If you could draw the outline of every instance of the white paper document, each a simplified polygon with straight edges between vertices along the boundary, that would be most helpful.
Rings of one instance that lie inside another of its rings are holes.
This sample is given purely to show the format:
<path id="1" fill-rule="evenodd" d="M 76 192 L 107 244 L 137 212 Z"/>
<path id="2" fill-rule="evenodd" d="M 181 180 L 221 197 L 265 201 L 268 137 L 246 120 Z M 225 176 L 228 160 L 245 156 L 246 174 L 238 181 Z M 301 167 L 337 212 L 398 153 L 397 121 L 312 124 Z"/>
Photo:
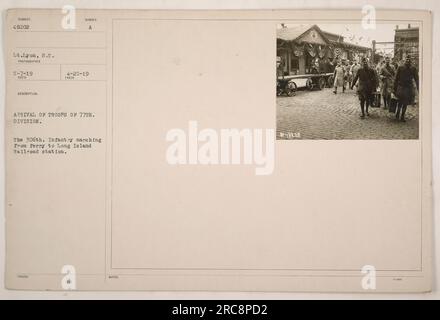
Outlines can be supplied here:
<path id="1" fill-rule="evenodd" d="M 376 11 L 374 20 L 366 20 L 362 11 L 300 11 L 296 10 L 226 11 L 63 10 L 57 9 L 10 9 L 5 20 L 6 109 L 6 286 L 11 289 L 48 290 L 156 290 L 374 292 L 430 292 L 431 286 L 431 14 L 424 11 Z"/>

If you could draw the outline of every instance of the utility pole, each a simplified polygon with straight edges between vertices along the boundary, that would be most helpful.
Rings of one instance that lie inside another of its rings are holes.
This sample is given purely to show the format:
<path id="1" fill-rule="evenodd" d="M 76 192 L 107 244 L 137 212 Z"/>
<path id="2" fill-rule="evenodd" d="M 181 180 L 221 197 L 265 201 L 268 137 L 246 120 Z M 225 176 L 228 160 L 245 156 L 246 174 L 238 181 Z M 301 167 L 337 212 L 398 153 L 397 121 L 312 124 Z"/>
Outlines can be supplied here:
<path id="1" fill-rule="evenodd" d="M 375 58 L 376 41 L 377 40 L 373 40 L 372 43 L 372 55 L 373 63 L 376 63 Z"/>

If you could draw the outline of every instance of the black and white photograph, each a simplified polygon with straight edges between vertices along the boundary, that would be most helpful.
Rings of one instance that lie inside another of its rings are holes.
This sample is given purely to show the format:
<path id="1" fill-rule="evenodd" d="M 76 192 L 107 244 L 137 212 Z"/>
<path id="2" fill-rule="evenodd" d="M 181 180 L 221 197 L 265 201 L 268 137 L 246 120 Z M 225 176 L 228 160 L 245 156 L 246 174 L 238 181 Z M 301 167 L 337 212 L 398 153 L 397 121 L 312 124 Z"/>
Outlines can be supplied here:
<path id="1" fill-rule="evenodd" d="M 367 28 L 360 23 L 306 24 L 296 24 L 282 23 L 277 25 L 276 92 L 277 96 L 276 113 L 277 140 L 313 139 L 322 140 L 366 140 L 370 139 L 383 140 L 419 139 L 419 90 L 420 82 L 419 67 L 421 58 L 419 44 L 419 27 L 418 23 L 389 23 L 378 23 L 373 27 Z"/>

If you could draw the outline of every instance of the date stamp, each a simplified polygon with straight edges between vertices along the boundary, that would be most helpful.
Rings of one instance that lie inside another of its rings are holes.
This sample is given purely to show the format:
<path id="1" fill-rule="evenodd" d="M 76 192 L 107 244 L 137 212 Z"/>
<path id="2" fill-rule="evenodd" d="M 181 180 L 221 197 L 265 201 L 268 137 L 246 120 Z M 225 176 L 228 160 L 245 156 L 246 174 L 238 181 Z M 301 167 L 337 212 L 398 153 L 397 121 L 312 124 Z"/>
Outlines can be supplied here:
<path id="1" fill-rule="evenodd" d="M 286 132 L 278 132 L 277 137 L 278 135 L 277 139 L 285 140 L 300 139 L 301 139 L 301 133 L 299 132 L 292 132 L 288 131 Z"/>

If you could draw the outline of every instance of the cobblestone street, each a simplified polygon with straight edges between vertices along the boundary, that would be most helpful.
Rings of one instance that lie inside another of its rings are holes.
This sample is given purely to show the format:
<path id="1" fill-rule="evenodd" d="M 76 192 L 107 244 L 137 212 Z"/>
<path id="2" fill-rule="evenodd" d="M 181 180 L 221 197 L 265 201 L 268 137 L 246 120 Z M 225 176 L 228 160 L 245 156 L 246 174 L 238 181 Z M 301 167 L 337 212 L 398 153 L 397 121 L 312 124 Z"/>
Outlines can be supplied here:
<path id="1" fill-rule="evenodd" d="M 311 91 L 303 90 L 297 92 L 296 96 L 290 97 L 277 97 L 277 139 L 356 139 L 360 140 L 367 139 L 418 139 L 419 124 L 418 106 L 408 106 L 405 118 L 406 122 L 396 121 L 394 113 L 390 113 L 383 108 L 383 100 L 380 108 L 369 108 L 370 117 L 360 118 L 361 113 L 358 98 L 354 90 L 348 90 L 344 93 L 338 88 L 338 94 L 334 94 L 329 87 L 322 90 Z"/>

